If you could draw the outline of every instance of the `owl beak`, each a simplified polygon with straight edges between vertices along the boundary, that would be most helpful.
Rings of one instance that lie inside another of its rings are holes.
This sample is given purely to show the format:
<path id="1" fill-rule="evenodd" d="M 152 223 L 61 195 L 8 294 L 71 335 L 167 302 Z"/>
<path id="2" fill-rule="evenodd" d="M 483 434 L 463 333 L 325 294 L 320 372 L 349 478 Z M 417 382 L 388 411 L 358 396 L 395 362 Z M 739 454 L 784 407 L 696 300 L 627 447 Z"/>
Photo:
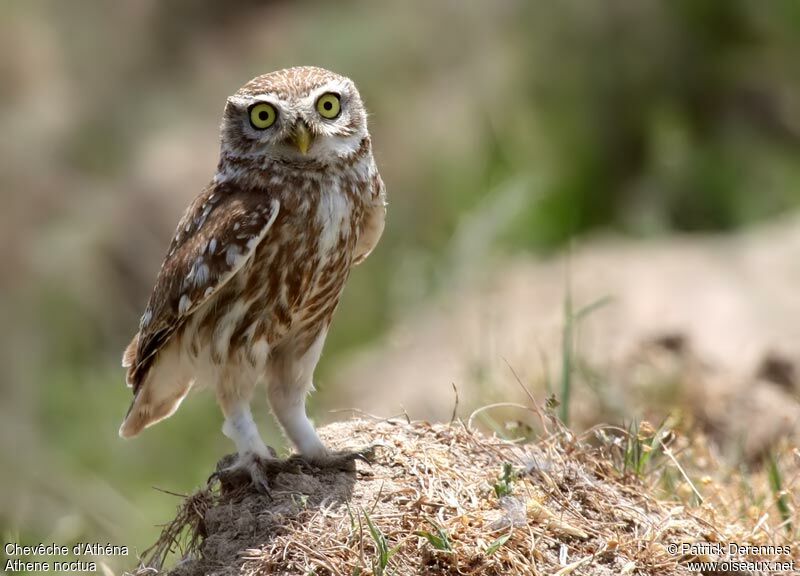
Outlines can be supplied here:
<path id="1" fill-rule="evenodd" d="M 295 145 L 302 155 L 306 155 L 312 142 L 313 138 L 305 122 L 300 121 L 295 125 L 292 136 L 292 140 Z"/>

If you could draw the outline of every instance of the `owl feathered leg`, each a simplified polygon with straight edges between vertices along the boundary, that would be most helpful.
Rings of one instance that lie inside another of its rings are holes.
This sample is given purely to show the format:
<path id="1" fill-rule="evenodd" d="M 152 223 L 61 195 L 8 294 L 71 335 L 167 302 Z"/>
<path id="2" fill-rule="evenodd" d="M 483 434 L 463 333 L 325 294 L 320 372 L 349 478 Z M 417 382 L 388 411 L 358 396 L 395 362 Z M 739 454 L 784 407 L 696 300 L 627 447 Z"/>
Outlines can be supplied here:
<path id="1" fill-rule="evenodd" d="M 350 450 L 342 452 L 330 452 L 320 440 L 316 430 L 306 414 L 306 397 L 314 388 L 313 377 L 328 330 L 322 330 L 307 351 L 299 355 L 294 354 L 292 347 L 277 350 L 270 362 L 270 378 L 267 392 L 272 410 L 289 438 L 300 453 L 300 459 L 317 467 L 353 470 L 355 460 L 362 460 L 368 463 L 373 456 L 373 448 L 369 447 L 362 450 Z M 298 457 L 294 456 L 287 462 L 297 461 Z"/>
<path id="2" fill-rule="evenodd" d="M 253 454 L 265 459 L 272 457 L 268 448 L 261 438 L 251 412 L 249 402 L 242 402 L 238 403 L 226 414 L 226 418 L 222 428 L 223 433 L 234 442 L 240 455 L 247 454 Z"/>
<path id="3" fill-rule="evenodd" d="M 318 467 L 351 470 L 355 460 L 369 461 L 372 456 L 372 447 L 362 450 L 338 452 L 329 452 L 320 439 L 312 423 L 307 416 L 305 406 L 306 397 L 313 389 L 313 374 L 320 357 L 327 332 L 323 330 L 308 350 L 299 356 L 294 354 L 292 346 L 277 350 L 270 363 L 270 378 L 268 386 L 268 397 L 273 412 L 289 438 L 296 447 L 304 461 Z M 287 463 L 291 464 L 299 459 L 293 456 Z"/>
<path id="4" fill-rule="evenodd" d="M 250 403 L 252 395 L 253 385 L 238 386 L 228 378 L 224 378 L 217 386 L 218 402 L 225 417 L 222 432 L 236 444 L 238 456 L 234 463 L 219 471 L 216 475 L 220 478 L 238 476 L 244 474 L 249 476 L 253 485 L 260 491 L 269 492 L 269 484 L 265 470 L 267 461 L 275 460 L 274 452 L 266 446 L 261 437 L 251 412 Z"/>
<path id="5" fill-rule="evenodd" d="M 323 457 L 328 453 L 306 413 L 305 402 L 307 396 L 313 389 L 313 374 L 320 357 L 327 331 L 323 330 L 309 348 L 300 355 L 296 354 L 296 342 L 288 343 L 275 351 L 269 364 L 268 398 L 273 412 L 288 437 L 302 455 L 310 459 Z"/>

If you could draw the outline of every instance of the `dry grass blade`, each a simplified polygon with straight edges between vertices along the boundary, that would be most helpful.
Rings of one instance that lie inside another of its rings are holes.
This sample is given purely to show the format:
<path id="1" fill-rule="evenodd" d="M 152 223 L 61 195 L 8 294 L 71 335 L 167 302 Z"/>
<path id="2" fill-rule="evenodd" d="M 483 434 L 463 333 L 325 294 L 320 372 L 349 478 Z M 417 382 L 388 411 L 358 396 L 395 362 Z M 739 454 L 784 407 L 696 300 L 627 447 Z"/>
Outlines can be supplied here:
<path id="1" fill-rule="evenodd" d="M 171 553 L 177 552 L 182 555 L 196 551 L 205 535 L 204 526 L 205 514 L 212 505 L 213 499 L 211 491 L 207 488 L 199 491 L 188 497 L 180 504 L 175 518 L 164 527 L 158 540 L 141 555 L 140 566 L 132 572 L 132 576 L 142 576 L 156 574 L 162 569 L 166 560 Z"/>

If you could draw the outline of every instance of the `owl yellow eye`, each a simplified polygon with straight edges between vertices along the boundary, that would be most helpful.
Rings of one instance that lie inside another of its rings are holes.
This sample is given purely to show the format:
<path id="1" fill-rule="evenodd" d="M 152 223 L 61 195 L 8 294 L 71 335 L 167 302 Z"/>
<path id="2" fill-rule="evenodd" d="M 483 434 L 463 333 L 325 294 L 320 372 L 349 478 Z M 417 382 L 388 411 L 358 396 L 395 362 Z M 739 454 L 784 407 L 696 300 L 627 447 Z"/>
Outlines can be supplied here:
<path id="1" fill-rule="evenodd" d="M 251 124 L 255 129 L 262 130 L 267 128 L 274 124 L 277 116 L 275 108 L 270 104 L 261 102 L 252 106 L 249 111 Z"/>
<path id="2" fill-rule="evenodd" d="M 341 110 L 340 99 L 338 95 L 333 93 L 325 93 L 318 99 L 316 104 L 317 110 L 322 117 L 328 119 L 334 119 L 339 115 Z"/>

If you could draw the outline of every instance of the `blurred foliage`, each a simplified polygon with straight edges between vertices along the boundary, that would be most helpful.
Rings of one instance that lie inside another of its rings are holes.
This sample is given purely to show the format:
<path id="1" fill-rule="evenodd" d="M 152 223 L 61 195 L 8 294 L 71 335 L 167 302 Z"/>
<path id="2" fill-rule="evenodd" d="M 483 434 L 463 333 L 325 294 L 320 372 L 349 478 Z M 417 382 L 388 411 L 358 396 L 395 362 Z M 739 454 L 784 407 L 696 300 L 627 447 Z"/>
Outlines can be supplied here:
<path id="1" fill-rule="evenodd" d="M 285 66 L 314 63 L 354 77 L 369 107 L 378 160 L 390 193 L 390 221 L 380 249 L 352 277 L 317 379 L 323 389 L 333 358 L 375 337 L 397 317 L 443 287 L 468 278 L 499 250 L 553 250 L 578 234 L 605 227 L 640 236 L 674 231 L 728 230 L 794 207 L 799 202 L 800 68 L 795 63 L 800 43 L 800 5 L 792 0 L 763 3 L 731 0 L 499 2 L 238 2 L 127 0 L 117 2 L 33 0 L 0 4 L 0 114 L 5 208 L 0 216 L 0 310 L 5 326 L 0 354 L 4 400 L 0 416 L 7 441 L 0 452 L 1 479 L 0 530 L 34 541 L 51 536 L 100 539 L 141 546 L 149 542 L 176 502 L 150 486 L 188 492 L 230 446 L 218 431 L 222 421 L 209 393 L 191 398 L 177 416 L 133 442 L 118 441 L 115 430 L 130 398 L 116 360 L 132 332 L 180 211 L 211 177 L 215 162 L 219 116 L 225 97 L 253 75 Z M 317 415 L 335 402 L 336 390 L 326 390 L 311 401 Z M 274 444 L 281 441 L 259 398 L 262 430 Z"/>
<path id="2" fill-rule="evenodd" d="M 553 172 L 541 198 L 521 217 L 514 238 L 528 246 L 560 244 L 576 233 L 609 224 L 640 235 L 669 230 L 727 230 L 786 209 L 798 202 L 796 154 L 800 137 L 795 97 L 800 75 L 789 63 L 798 41 L 798 10 L 795 2 L 777 2 L 766 6 L 750 2 L 682 1 L 674 2 L 612 2 L 590 8 L 579 2 L 560 3 L 557 8 L 528 5 L 532 25 L 526 54 L 532 71 L 522 82 L 535 121 L 517 124 L 518 131 L 535 130 L 547 146 L 548 168 Z M 510 173 L 517 172 L 532 160 L 523 156 Z"/>

